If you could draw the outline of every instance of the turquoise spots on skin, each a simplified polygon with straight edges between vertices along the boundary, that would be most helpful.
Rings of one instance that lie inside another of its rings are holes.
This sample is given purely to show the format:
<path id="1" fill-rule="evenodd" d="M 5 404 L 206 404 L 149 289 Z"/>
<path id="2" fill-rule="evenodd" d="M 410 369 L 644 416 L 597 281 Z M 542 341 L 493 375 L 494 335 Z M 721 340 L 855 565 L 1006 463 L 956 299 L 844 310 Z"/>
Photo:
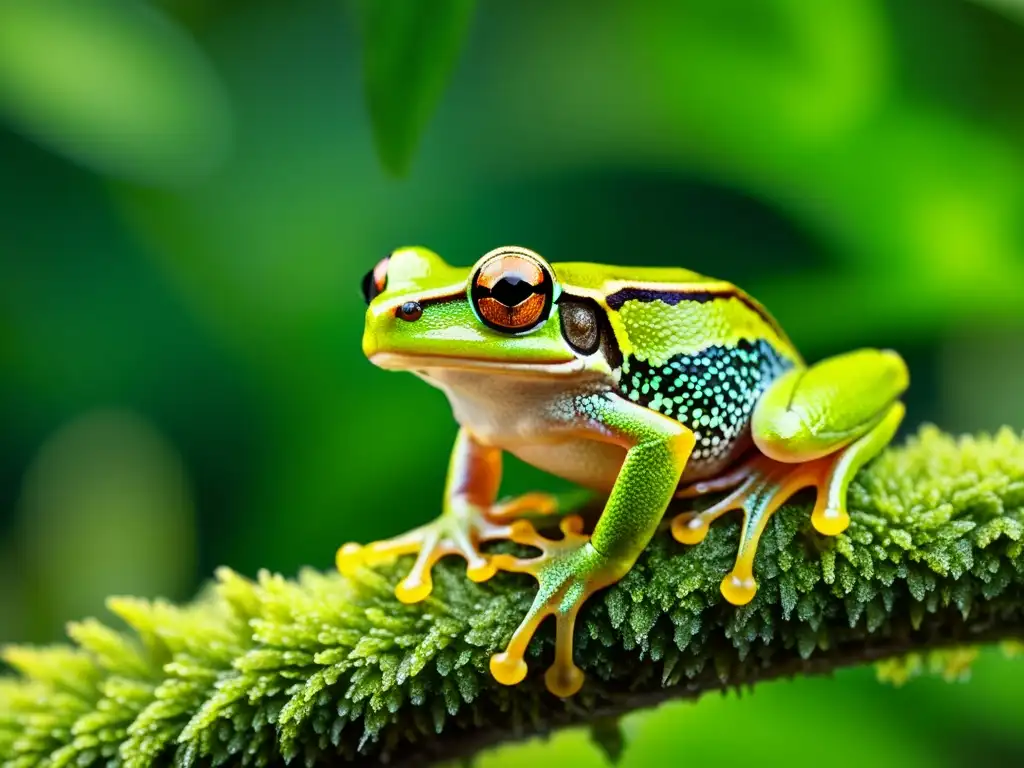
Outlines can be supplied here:
<path id="1" fill-rule="evenodd" d="M 677 355 L 656 367 L 630 356 L 625 359 L 618 379 L 620 392 L 630 400 L 675 419 L 695 432 L 696 443 L 691 462 L 715 462 L 733 457 L 742 446 L 755 404 L 771 383 L 793 365 L 764 340 L 753 342 L 741 340 L 736 347 L 711 346 L 696 355 Z"/>

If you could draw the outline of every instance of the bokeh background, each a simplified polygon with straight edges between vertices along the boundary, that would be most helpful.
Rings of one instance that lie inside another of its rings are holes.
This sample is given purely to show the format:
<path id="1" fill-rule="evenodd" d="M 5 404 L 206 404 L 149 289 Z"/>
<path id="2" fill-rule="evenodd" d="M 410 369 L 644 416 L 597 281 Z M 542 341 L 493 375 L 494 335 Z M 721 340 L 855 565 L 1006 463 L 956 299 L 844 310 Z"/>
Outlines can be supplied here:
<path id="1" fill-rule="evenodd" d="M 861 345 L 896 347 L 909 359 L 913 375 L 905 433 L 928 421 L 955 432 L 1024 427 L 1024 5 L 1020 0 L 796 0 L 648 2 L 383 2 L 282 2 L 266 0 L 0 0 L 0 641 L 52 641 L 67 619 L 100 612 L 110 592 L 185 599 L 222 563 L 250 575 L 262 566 L 291 574 L 303 564 L 329 568 L 338 543 L 389 536 L 436 514 L 454 425 L 443 397 L 414 378 L 376 370 L 361 357 L 361 275 L 399 244 L 422 244 L 465 266 L 499 244 L 525 244 L 554 259 L 685 266 L 740 283 L 769 306 L 811 360 Z M 944 766 L 1024 763 L 1024 665 L 990 650 L 965 684 L 923 678 L 898 689 L 877 683 L 870 669 L 843 672 L 834 679 L 785 682 L 628 718 L 624 766 L 669 757 L 722 764 L 762 762 Z M 582 730 L 487 755 L 483 766 L 605 764 Z M 564 487 L 510 459 L 505 491 Z"/>

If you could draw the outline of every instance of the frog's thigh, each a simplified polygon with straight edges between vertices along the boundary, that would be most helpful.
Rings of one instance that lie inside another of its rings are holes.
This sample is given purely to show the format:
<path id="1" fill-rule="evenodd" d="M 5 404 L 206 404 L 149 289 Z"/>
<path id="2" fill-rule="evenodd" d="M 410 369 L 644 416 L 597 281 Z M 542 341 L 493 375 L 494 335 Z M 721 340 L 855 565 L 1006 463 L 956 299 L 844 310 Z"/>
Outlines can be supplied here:
<path id="1" fill-rule="evenodd" d="M 806 462 L 835 452 L 868 433 L 879 424 L 909 384 L 909 372 L 900 355 L 888 350 L 863 349 L 827 359 L 811 367 L 794 369 L 777 380 L 764 394 L 754 410 L 751 425 L 753 439 L 759 450 L 770 458 L 783 462 Z"/>

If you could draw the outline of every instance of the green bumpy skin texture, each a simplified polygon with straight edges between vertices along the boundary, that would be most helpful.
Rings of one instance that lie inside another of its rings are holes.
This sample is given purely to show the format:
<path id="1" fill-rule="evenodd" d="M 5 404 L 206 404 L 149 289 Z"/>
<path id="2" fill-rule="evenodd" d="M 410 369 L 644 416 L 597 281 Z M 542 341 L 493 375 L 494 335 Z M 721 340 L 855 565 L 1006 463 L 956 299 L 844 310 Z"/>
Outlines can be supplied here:
<path id="1" fill-rule="evenodd" d="M 435 592 L 424 603 L 403 606 L 393 595 L 407 562 L 363 571 L 352 579 L 306 570 L 295 581 L 263 573 L 255 583 L 226 570 L 194 603 L 183 607 L 132 599 L 110 600 L 110 606 L 133 630 L 124 634 L 91 620 L 69 626 L 75 647 L 7 648 L 5 658 L 17 674 L 0 679 L 0 764 L 9 767 L 121 764 L 130 768 L 168 764 L 334 765 L 341 758 L 369 762 L 389 755 L 398 762 L 469 753 L 480 745 L 536 732 L 675 696 L 693 696 L 705 690 L 961 643 L 1019 637 L 1024 618 L 1024 441 L 1007 429 L 991 437 L 954 439 L 928 427 L 904 447 L 890 449 L 859 474 L 850 491 L 851 527 L 835 539 L 817 536 L 808 524 L 809 495 L 801 495 L 772 519 L 756 559 L 761 587 L 752 603 L 739 609 L 723 602 L 718 584 L 732 565 L 739 533 L 737 520 L 719 522 L 700 546 L 686 547 L 659 533 L 626 577 L 588 602 L 577 625 L 577 659 L 589 682 L 570 703 L 546 693 L 540 671 L 552 652 L 553 632 L 542 630 L 531 647 L 531 675 L 518 687 L 501 687 L 489 676 L 487 659 L 504 644 L 531 602 L 536 588 L 528 578 L 504 573 L 484 585 L 467 581 L 461 561 L 450 558 L 435 569 Z"/>

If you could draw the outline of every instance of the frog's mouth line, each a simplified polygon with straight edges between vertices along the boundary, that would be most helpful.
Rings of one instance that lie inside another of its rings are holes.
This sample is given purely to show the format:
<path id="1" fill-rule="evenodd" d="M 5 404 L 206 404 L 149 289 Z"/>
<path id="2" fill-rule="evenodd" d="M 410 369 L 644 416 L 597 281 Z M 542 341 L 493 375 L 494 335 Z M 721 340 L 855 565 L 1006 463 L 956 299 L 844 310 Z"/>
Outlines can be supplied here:
<path id="1" fill-rule="evenodd" d="M 430 376 L 432 370 L 442 370 L 446 371 L 459 370 L 486 373 L 522 376 L 528 378 L 545 378 L 576 375 L 585 369 L 585 361 L 578 358 L 560 362 L 532 362 L 484 361 L 439 355 L 415 355 L 390 352 L 378 352 L 369 357 L 370 361 L 382 369 L 410 371 Z"/>

